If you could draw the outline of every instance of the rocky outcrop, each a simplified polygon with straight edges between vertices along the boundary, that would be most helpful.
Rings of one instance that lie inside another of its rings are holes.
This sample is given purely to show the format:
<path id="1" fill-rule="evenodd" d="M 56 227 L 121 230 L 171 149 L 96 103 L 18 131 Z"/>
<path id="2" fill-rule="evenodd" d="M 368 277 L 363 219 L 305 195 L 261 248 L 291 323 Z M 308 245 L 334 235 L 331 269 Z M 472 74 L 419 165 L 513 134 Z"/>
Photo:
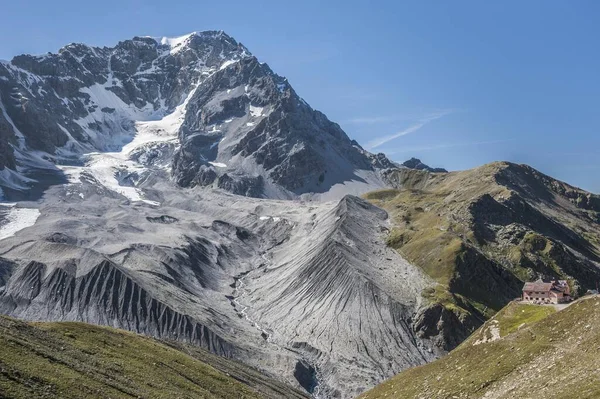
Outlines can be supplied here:
<path id="1" fill-rule="evenodd" d="M 419 311 L 414 320 L 414 330 L 419 338 L 431 340 L 436 346 L 446 351 L 450 351 L 462 343 L 465 339 L 469 337 L 474 330 L 481 325 L 482 320 L 474 315 L 474 313 L 456 312 L 439 303 L 435 303 Z M 462 306 L 468 306 L 466 303 Z"/>
<path id="2" fill-rule="evenodd" d="M 578 208 L 596 212 L 600 212 L 600 196 L 596 194 L 590 193 L 553 178 L 542 173 L 527 165 L 520 165 L 508 163 L 495 177 L 497 182 L 514 190 L 529 200 L 538 201 L 542 201 L 550 203 L 555 202 L 557 198 L 566 198 Z"/>
<path id="3" fill-rule="evenodd" d="M 16 163 L 13 149 L 10 144 L 16 142 L 15 132 L 12 126 L 9 122 L 4 112 L 4 107 L 0 106 L 0 169 L 8 168 L 14 170 L 16 167 Z M 0 96 L 0 104 L 2 101 Z"/>
<path id="4" fill-rule="evenodd" d="M 273 73 L 267 65 L 259 63 L 255 57 L 248 57 L 226 67 L 211 76 L 196 89 L 190 100 L 185 119 L 179 134 L 183 145 L 175 154 L 173 173 L 178 182 L 183 185 L 210 185 L 217 180 L 217 186 L 242 195 L 261 196 L 266 180 L 294 194 L 326 191 L 335 183 L 355 179 L 354 169 L 374 170 L 392 166 L 391 162 L 382 154 L 374 156 L 355 146 L 338 125 L 330 121 L 321 113 L 314 110 L 298 96 L 285 79 Z M 210 166 L 211 162 L 225 165 L 215 169 Z"/>
<path id="5" fill-rule="evenodd" d="M 421 162 L 421 160 L 414 157 L 402 163 L 402 165 L 410 169 L 423 170 L 424 170 L 435 173 L 445 173 L 449 172 L 445 169 L 443 168 L 433 168 Z"/>

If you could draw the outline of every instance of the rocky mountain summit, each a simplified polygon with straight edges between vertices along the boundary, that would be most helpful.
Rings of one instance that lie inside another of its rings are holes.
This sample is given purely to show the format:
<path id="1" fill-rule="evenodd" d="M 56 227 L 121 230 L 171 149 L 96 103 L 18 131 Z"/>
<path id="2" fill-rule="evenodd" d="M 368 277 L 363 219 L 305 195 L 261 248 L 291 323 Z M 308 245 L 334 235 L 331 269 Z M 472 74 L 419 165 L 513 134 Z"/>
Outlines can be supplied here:
<path id="1" fill-rule="evenodd" d="M 136 165 L 113 165 L 113 171 L 127 180 L 119 179 L 118 185 L 139 184 L 150 169 L 160 169 L 172 177 L 180 187 L 211 186 L 238 194 L 256 197 L 292 198 L 304 193 L 324 193 L 336 185 L 352 182 L 365 186 L 382 186 L 377 171 L 393 164 L 382 155 L 374 156 L 350 140 L 340 127 L 302 100 L 285 79 L 257 60 L 245 47 L 223 32 L 207 31 L 174 38 L 133 37 L 110 48 L 91 47 L 81 44 L 68 44 L 57 53 L 38 56 L 22 55 L 0 65 L 0 167 L 4 168 L 0 185 L 9 190 L 28 187 L 28 170 L 80 162 L 81 155 L 97 152 L 121 151 L 135 137 L 146 136 L 128 156 Z"/>

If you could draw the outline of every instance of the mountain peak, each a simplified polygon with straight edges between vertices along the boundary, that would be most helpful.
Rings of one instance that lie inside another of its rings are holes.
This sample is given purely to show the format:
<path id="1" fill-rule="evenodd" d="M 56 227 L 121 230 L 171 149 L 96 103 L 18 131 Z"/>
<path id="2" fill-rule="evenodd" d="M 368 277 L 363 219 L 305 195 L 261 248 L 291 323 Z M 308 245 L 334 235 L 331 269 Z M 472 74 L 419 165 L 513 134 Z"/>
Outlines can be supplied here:
<path id="1" fill-rule="evenodd" d="M 197 34 L 197 32 L 193 32 L 188 34 L 176 37 L 162 37 L 156 41 L 163 45 L 167 45 L 173 48 L 180 46 L 190 39 L 193 36 Z"/>
<path id="2" fill-rule="evenodd" d="M 156 42 L 164 46 L 168 46 L 171 50 L 171 54 L 174 54 L 180 51 L 184 48 L 189 45 L 192 40 L 197 37 L 209 36 L 215 37 L 214 33 L 213 31 L 205 32 L 197 32 L 195 31 L 181 36 L 173 37 L 165 37 L 155 38 Z"/>
<path id="3" fill-rule="evenodd" d="M 425 164 L 419 159 L 412 157 L 412 158 L 404 162 L 402 165 L 410 169 L 425 170 L 436 173 L 446 173 L 447 171 L 446 169 L 442 168 L 433 168 Z"/>
<path id="4" fill-rule="evenodd" d="M 252 54 L 244 46 L 239 43 L 231 36 L 220 30 L 219 31 L 211 30 L 207 31 L 195 31 L 184 35 L 173 37 L 158 37 L 152 38 L 158 45 L 170 47 L 170 53 L 173 55 L 187 48 L 195 48 L 206 44 L 206 41 L 220 41 L 225 46 L 234 48 L 238 48 L 242 52 L 242 56 L 249 56 Z"/>
<path id="5" fill-rule="evenodd" d="M 23 149 L 42 151 L 62 162 L 66 158 L 76 158 L 98 151 L 114 152 L 140 145 L 129 153 L 119 155 L 121 162 L 133 154 L 147 163 L 149 153 L 161 152 L 162 168 L 169 170 L 171 179 L 181 186 L 211 186 L 244 195 L 289 198 L 310 193 L 326 194 L 334 185 L 343 192 L 336 194 L 358 194 L 384 185 L 377 171 L 396 166 L 382 155 L 375 156 L 355 146 L 339 126 L 311 107 L 295 92 L 287 80 L 273 72 L 266 63 L 261 63 L 240 43 L 222 31 L 203 31 L 172 37 L 159 38 L 138 36 L 120 42 L 113 47 L 92 47 L 82 44 L 69 44 L 56 54 L 49 54 L 43 57 L 19 56 L 0 70 L 0 92 L 7 120 L 3 129 L 8 140 L 22 139 Z M 128 175 L 141 168 L 148 174 L 156 167 L 152 163 L 118 170 L 118 175 Z M 111 178 L 105 184 L 118 186 L 114 170 L 106 173 Z M 11 160 L 13 150 L 6 145 L 4 159 Z M 0 157 L 0 166 L 16 166 Z M 356 187 L 350 190 L 347 181 Z"/>

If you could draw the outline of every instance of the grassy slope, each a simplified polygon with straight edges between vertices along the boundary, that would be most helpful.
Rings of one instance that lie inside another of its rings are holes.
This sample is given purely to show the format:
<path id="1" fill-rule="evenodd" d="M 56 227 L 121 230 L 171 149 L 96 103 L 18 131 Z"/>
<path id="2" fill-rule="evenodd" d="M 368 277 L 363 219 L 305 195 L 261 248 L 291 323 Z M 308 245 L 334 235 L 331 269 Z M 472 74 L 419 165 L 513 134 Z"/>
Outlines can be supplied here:
<path id="1" fill-rule="evenodd" d="M 364 197 L 374 204 L 387 210 L 395 224 L 388 238 L 388 245 L 396 249 L 412 263 L 420 267 L 440 285 L 435 291 L 424 293 L 433 302 L 439 302 L 452 309 L 456 308 L 455 292 L 449 293 L 448 289 L 455 275 L 457 260 L 465 250 L 464 243 L 474 239 L 465 216 L 461 214 L 472 199 L 485 193 L 496 195 L 507 195 L 507 190 L 494 184 L 492 176 L 494 169 L 485 171 L 486 178 L 477 177 L 478 173 L 467 172 L 434 174 L 423 171 L 407 170 L 400 171 L 401 177 L 399 183 L 403 189 L 387 189 L 368 193 Z M 499 310 L 503 304 L 494 304 L 488 316 L 492 315 L 494 310 Z M 482 310 L 490 307 L 491 303 L 480 305 L 474 301 Z"/>
<path id="2" fill-rule="evenodd" d="M 600 213 L 579 207 L 581 198 L 599 199 L 524 166 L 498 162 L 463 172 L 437 173 L 404 169 L 393 172 L 391 178 L 400 189 L 387 189 L 368 193 L 364 197 L 374 204 L 387 210 L 395 224 L 388 237 L 388 245 L 396 249 L 408 260 L 421 268 L 440 285 L 422 294 L 433 303 L 439 303 L 458 314 L 472 314 L 477 318 L 489 318 L 519 293 L 521 282 L 534 278 L 539 274 L 567 279 L 581 285 L 595 280 L 593 267 L 576 265 L 573 271 L 574 258 L 564 251 L 562 246 L 534 230 L 547 231 L 548 222 L 571 230 L 571 236 L 578 234 L 578 240 L 589 248 L 589 255 L 596 258 L 600 251 L 600 225 L 594 221 Z M 482 235 L 488 214 L 498 218 L 488 223 L 493 228 L 511 223 L 529 231 L 520 242 L 508 242 L 506 237 L 516 237 L 516 234 L 505 235 L 502 242 Z M 516 195 L 539 208 L 548 220 L 523 218 L 518 213 L 512 214 L 503 204 Z M 489 209 L 475 206 L 486 195 L 493 206 Z M 530 192 L 533 185 L 537 191 Z"/>
<path id="3" fill-rule="evenodd" d="M 262 376 L 257 372 L 230 361 L 213 356 L 201 350 L 180 346 L 186 353 L 155 340 L 125 331 L 79 323 L 27 323 L 0 316 L 0 397 L 15 398 L 226 398 L 306 397 L 300 393 Z M 254 389 L 236 380 L 244 381 L 258 389 Z M 215 367 L 210 366 L 207 362 L 214 363 Z"/>
<path id="4" fill-rule="evenodd" d="M 534 305 L 516 302 L 510 302 L 507 306 L 497 313 L 480 328 L 471 335 L 461 346 L 470 346 L 479 341 L 487 341 L 493 336 L 492 329 L 496 330 L 500 338 L 504 337 L 526 326 L 541 320 L 556 312 L 555 306 L 544 306 Z"/>
<path id="5" fill-rule="evenodd" d="M 594 297 L 580 300 L 564 310 L 555 313 L 544 307 L 534 307 L 512 304 L 497 315 L 500 330 L 506 335 L 494 341 L 474 345 L 475 339 L 470 339 L 448 355 L 432 363 L 405 371 L 362 395 L 360 399 L 392 398 L 416 399 L 469 398 L 503 399 L 516 398 L 600 398 L 600 298 Z M 475 333 L 480 337 L 492 320 Z"/>

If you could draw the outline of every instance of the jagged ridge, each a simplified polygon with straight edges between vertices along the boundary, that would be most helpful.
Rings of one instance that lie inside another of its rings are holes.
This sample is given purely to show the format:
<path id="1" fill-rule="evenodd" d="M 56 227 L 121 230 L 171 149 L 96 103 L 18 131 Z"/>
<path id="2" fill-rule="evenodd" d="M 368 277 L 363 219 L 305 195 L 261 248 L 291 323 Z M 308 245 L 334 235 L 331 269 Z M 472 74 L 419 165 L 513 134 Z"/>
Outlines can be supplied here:
<path id="1" fill-rule="evenodd" d="M 199 345 L 215 353 L 230 357 L 232 353 L 232 346 L 208 328 L 195 321 L 190 317 L 180 313 L 154 298 L 110 261 L 106 260 L 92 268 L 87 274 L 78 277 L 61 268 L 49 271 L 45 265 L 37 262 L 31 262 L 18 271 L 7 287 L 0 301 L 0 312 L 25 319 L 42 320 L 58 320 L 81 321 L 90 323 L 108 325 L 133 331 L 160 338 L 181 340 Z"/>
<path id="2" fill-rule="evenodd" d="M 305 193 L 325 193 L 333 186 L 352 181 L 367 190 L 368 186 L 382 186 L 377 171 L 393 164 L 381 154 L 375 156 L 366 152 L 350 140 L 339 126 L 311 107 L 297 95 L 285 78 L 278 76 L 265 64 L 259 62 L 245 47 L 223 32 L 207 31 L 172 39 L 138 37 L 118 43 L 115 47 L 98 48 L 79 44 L 68 45 L 55 54 L 37 57 L 26 55 L 15 57 L 11 62 L 0 64 L 0 168 L 7 170 L 0 178 L 0 185 L 9 190 L 25 190 L 31 183 L 25 176 L 35 178 L 39 168 L 56 169 L 54 164 L 81 163 L 94 167 L 90 173 L 107 188 L 123 194 L 125 190 L 115 189 L 112 185 L 150 188 L 148 176 L 166 172 L 181 186 L 210 186 L 247 196 L 289 198 Z M 124 146 L 136 144 L 115 160 L 98 155 L 82 159 L 80 155 L 104 151 L 123 151 Z"/>

